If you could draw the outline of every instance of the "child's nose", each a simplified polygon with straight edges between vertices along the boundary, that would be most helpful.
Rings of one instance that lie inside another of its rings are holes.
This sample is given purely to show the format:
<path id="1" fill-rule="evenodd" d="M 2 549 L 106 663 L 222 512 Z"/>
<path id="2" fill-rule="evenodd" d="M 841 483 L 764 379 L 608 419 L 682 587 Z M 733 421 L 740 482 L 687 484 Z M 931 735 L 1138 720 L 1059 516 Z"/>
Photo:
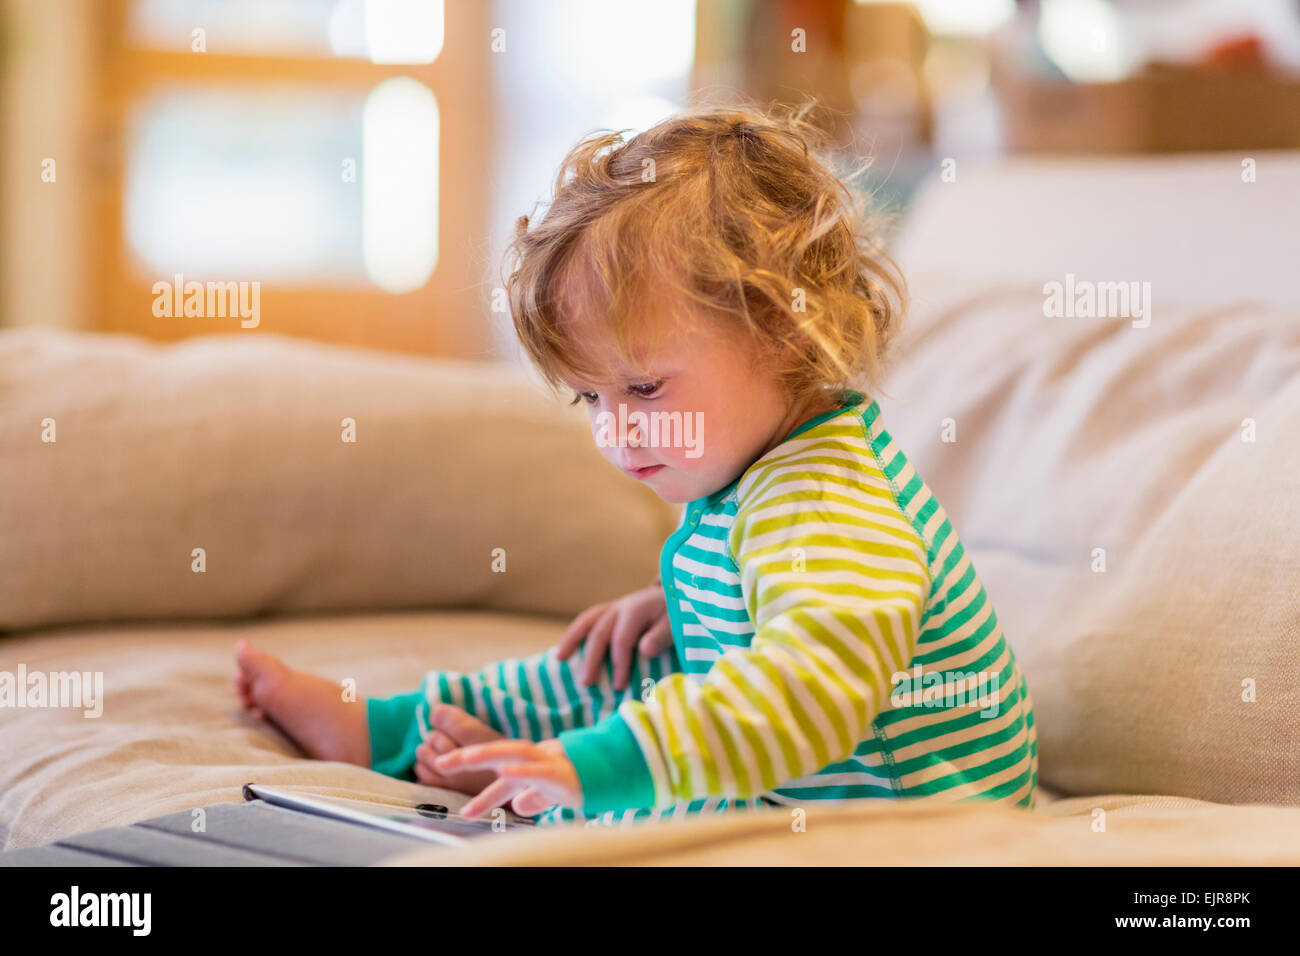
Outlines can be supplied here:
<path id="1" fill-rule="evenodd" d="M 618 412 L 610 411 L 610 426 L 609 431 L 617 447 L 639 448 L 644 446 L 645 442 L 644 430 L 639 423 L 620 418 Z"/>
<path id="2" fill-rule="evenodd" d="M 639 435 L 635 439 L 633 436 L 638 434 L 630 427 L 625 441 L 620 441 L 615 448 L 615 457 L 618 468 L 629 469 L 642 466 L 645 462 L 638 462 L 634 460 L 634 455 L 630 450 L 641 447 Z"/>

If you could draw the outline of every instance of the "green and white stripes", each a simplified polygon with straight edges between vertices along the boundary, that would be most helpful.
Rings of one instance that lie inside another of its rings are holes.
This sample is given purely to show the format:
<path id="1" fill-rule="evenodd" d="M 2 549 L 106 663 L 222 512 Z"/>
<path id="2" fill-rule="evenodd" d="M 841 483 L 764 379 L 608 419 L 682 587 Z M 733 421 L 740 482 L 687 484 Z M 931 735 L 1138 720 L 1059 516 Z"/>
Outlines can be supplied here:
<path id="1" fill-rule="evenodd" d="M 1036 782 L 1036 745 L 1029 696 L 985 593 L 941 508 L 880 424 L 878 405 L 853 392 L 850 407 L 812 420 L 748 469 L 732 486 L 685 508 L 682 525 L 664 547 L 662 569 L 683 671 L 655 684 L 651 699 L 618 707 L 646 759 L 658 806 L 713 796 L 794 804 L 809 800 L 891 796 L 1005 799 L 1031 806 Z M 982 680 L 981 707 L 924 694 L 911 670 L 918 664 L 948 687 L 948 673 Z M 893 698 L 918 683 L 913 704 L 897 708 Z"/>
<path id="2" fill-rule="evenodd" d="M 807 421 L 724 489 L 686 505 L 680 525 L 662 548 L 660 566 L 675 643 L 673 652 L 654 659 L 638 658 L 628 692 L 614 692 L 608 661 L 601 683 L 592 688 L 577 682 L 578 661 L 558 662 L 552 652 L 489 666 L 474 676 L 433 671 L 426 679 L 416 724 L 425 732 L 428 701 L 456 703 L 510 736 L 538 740 L 558 735 L 584 783 L 584 814 L 555 808 L 540 819 L 609 822 L 763 806 L 874 797 L 1002 801 L 1032 808 L 1037 782 L 1036 736 L 1030 695 L 985 590 L 942 508 L 881 424 L 878 404 L 850 391 L 842 407 Z"/>

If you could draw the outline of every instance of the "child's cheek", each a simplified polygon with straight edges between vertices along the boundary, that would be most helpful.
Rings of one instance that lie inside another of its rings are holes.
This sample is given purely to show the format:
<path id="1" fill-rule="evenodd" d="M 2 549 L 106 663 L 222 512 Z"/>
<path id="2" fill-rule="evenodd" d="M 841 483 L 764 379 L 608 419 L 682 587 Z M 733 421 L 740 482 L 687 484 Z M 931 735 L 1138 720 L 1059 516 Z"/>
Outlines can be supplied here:
<path id="1" fill-rule="evenodd" d="M 702 449 L 683 446 L 675 446 L 658 449 L 658 460 L 670 468 L 683 473 L 697 472 L 707 467 L 708 458 L 702 453 Z"/>
<path id="2" fill-rule="evenodd" d="M 680 413 L 680 427 L 673 430 L 672 435 L 673 441 L 671 447 L 662 449 L 663 455 L 661 460 L 685 471 L 698 470 L 705 465 L 709 459 L 708 447 L 706 441 L 705 414 L 698 410 L 682 409 Z"/>

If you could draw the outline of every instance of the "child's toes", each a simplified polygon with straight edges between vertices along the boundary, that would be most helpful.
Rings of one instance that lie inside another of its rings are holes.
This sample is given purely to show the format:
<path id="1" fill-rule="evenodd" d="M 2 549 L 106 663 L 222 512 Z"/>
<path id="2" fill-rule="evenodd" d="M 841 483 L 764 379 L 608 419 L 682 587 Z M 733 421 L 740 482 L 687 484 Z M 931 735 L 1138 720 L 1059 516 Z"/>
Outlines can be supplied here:
<path id="1" fill-rule="evenodd" d="M 242 705 L 246 708 L 252 707 L 253 703 L 248 682 L 240 676 L 237 675 L 232 682 L 235 693 Z"/>
<path id="2" fill-rule="evenodd" d="M 277 657 L 269 652 L 257 650 L 245 640 L 241 639 L 235 644 L 235 657 L 241 673 L 251 682 L 266 677 L 278 676 L 289 668 Z"/>

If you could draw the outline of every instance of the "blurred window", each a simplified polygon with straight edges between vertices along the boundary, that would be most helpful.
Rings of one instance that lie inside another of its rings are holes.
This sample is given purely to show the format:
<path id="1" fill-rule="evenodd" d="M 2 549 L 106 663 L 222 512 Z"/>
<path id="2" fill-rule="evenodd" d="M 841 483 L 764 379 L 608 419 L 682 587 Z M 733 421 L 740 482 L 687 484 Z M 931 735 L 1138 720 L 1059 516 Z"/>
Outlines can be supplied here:
<path id="1" fill-rule="evenodd" d="M 133 0 L 126 33 L 133 48 L 161 52 L 159 78 L 132 103 L 126 134 L 123 219 L 133 273 L 140 278 L 186 274 L 213 279 L 255 278 L 281 286 L 372 288 L 398 294 L 418 289 L 430 279 L 438 260 L 439 107 L 431 89 L 400 71 L 352 84 L 331 83 L 328 65 L 317 83 L 287 78 L 248 83 L 249 58 L 353 58 L 388 65 L 432 63 L 443 46 L 443 3 L 432 0 Z M 200 56 L 219 67 L 193 77 L 193 67 Z"/>
<path id="2" fill-rule="evenodd" d="M 374 63 L 417 64 L 432 63 L 442 48 L 444 23 L 443 0 L 134 0 L 130 11 L 129 34 L 131 42 L 140 48 L 192 51 L 194 29 L 203 29 L 209 49 L 231 54 L 250 55 L 362 58 Z"/>

